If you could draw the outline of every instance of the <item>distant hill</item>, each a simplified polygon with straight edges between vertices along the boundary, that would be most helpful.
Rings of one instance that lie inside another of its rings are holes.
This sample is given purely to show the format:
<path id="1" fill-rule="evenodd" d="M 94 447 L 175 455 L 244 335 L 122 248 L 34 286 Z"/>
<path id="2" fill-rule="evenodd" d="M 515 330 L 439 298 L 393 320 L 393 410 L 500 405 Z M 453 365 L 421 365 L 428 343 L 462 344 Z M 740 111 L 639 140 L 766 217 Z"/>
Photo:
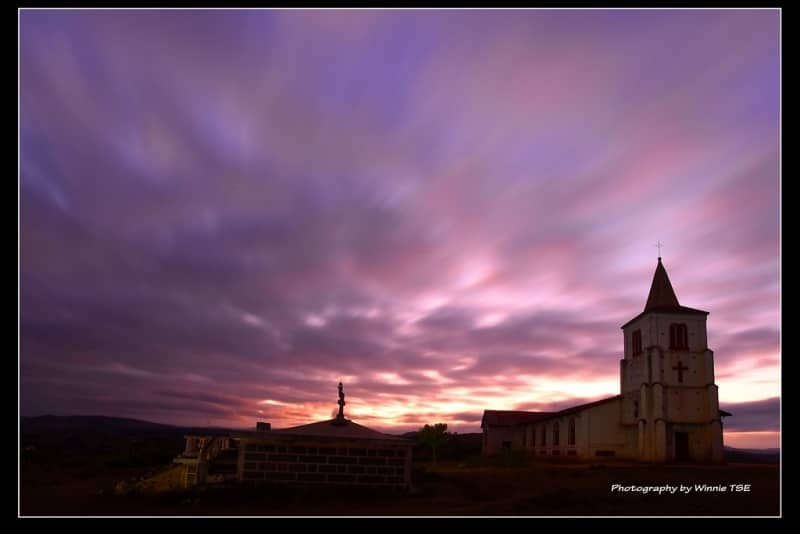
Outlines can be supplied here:
<path id="1" fill-rule="evenodd" d="M 29 433 L 76 431 L 128 431 L 177 429 L 178 427 L 136 419 L 102 416 L 64 416 L 44 415 L 46 416 L 22 417 L 21 422 L 22 432 Z"/>
<path id="2" fill-rule="evenodd" d="M 780 459 L 780 450 L 776 448 L 760 449 L 741 449 L 730 447 L 724 447 L 725 456 L 725 460 L 729 462 L 754 463 L 779 463 Z"/>
<path id="3" fill-rule="evenodd" d="M 23 466 L 40 465 L 58 466 L 60 470 L 100 473 L 108 469 L 169 465 L 171 461 L 184 447 L 183 436 L 188 430 L 174 426 L 133 419 L 102 416 L 48 416 L 22 417 L 20 423 L 21 462 Z"/>
<path id="4" fill-rule="evenodd" d="M 768 455 L 774 454 L 778 455 L 780 452 L 780 448 L 767 448 L 761 449 L 745 448 L 741 448 L 725 447 L 730 450 L 747 453 L 758 454 L 770 454 Z"/>

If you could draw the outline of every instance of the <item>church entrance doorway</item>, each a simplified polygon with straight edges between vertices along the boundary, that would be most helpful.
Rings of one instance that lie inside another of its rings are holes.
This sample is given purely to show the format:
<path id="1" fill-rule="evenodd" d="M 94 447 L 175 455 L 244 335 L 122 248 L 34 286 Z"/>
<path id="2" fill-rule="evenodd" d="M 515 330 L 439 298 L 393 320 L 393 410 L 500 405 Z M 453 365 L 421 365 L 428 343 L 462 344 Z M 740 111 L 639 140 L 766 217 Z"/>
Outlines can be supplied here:
<path id="1" fill-rule="evenodd" d="M 689 461 L 689 441 L 687 432 L 674 432 L 675 440 L 675 461 Z"/>

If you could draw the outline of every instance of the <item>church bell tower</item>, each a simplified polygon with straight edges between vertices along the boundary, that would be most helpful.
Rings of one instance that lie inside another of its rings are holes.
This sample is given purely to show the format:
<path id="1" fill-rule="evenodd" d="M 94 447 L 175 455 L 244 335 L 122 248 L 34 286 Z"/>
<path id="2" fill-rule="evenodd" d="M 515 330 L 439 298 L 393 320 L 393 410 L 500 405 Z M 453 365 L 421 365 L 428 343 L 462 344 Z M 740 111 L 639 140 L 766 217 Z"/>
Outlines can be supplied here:
<path id="1" fill-rule="evenodd" d="M 722 426 L 714 374 L 713 352 L 708 348 L 706 322 L 709 312 L 680 305 L 663 264 L 659 257 L 644 310 L 622 326 L 624 337 L 624 357 L 620 363 L 622 406 L 622 424 L 626 428 L 627 446 L 632 449 L 632 455 L 647 461 L 686 461 L 723 462 Z"/>

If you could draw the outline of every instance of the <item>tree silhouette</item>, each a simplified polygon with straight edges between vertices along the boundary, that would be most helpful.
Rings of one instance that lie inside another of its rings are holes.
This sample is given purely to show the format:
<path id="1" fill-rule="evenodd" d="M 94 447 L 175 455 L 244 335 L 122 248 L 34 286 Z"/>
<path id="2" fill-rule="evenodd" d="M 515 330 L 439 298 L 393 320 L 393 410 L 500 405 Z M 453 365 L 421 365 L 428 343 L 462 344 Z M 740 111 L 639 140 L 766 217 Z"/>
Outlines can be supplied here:
<path id="1" fill-rule="evenodd" d="M 432 450 L 432 459 L 434 464 L 436 463 L 437 457 L 436 453 L 439 446 L 445 441 L 448 434 L 447 431 L 447 424 L 440 423 L 432 425 L 425 424 L 418 432 L 418 438 L 421 442 L 430 446 Z"/>

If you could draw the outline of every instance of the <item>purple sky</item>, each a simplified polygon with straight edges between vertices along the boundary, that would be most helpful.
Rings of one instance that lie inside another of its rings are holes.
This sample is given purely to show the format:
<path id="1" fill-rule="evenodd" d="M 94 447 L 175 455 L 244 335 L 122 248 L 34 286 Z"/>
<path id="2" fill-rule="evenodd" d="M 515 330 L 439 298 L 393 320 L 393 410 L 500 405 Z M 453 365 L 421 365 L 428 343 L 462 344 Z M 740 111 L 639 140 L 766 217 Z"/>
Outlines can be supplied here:
<path id="1" fill-rule="evenodd" d="M 736 414 L 726 421 L 726 443 L 737 446 L 777 445 L 779 378 L 779 215 L 778 210 L 779 14 L 776 10 L 680 11 L 87 11 L 24 10 L 20 13 L 21 405 L 22 414 L 107 414 L 175 423 L 251 426 L 257 418 L 281 427 L 329 417 L 336 407 L 336 382 L 345 381 L 348 417 L 378 429 L 406 430 L 441 420 L 460 432 L 477 431 L 482 409 L 550 409 L 618 393 L 623 323 L 642 311 L 656 263 L 656 239 L 681 304 L 710 311 L 708 325 L 722 407 Z"/>

